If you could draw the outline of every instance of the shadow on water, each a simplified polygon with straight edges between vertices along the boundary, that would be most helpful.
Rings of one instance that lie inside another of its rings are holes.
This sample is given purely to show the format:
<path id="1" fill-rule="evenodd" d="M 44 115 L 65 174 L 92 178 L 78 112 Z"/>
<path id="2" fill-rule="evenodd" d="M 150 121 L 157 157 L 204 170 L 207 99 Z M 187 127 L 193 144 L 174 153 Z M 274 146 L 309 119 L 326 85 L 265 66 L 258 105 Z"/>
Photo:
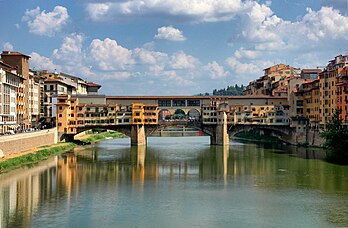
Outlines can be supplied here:
<path id="1" fill-rule="evenodd" d="M 290 145 L 285 143 L 279 142 L 260 142 L 254 141 L 250 142 L 250 140 L 237 139 L 233 139 L 233 141 L 242 143 L 249 144 L 251 143 L 256 145 L 260 148 L 268 149 L 274 153 L 283 154 L 288 154 L 288 155 L 297 157 L 305 159 L 317 159 L 324 160 L 326 156 L 326 152 L 324 148 L 314 147 L 305 147 Z"/>

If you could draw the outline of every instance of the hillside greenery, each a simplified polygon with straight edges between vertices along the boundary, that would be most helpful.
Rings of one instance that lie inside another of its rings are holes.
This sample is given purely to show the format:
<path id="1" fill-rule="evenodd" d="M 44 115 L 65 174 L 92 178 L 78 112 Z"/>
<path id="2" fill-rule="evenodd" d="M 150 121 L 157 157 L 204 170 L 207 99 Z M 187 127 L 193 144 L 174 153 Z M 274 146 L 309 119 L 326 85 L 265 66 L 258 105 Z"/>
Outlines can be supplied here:
<path id="1" fill-rule="evenodd" d="M 213 95 L 226 96 L 239 96 L 243 95 L 243 91 L 245 87 L 243 85 L 239 86 L 237 84 L 234 86 L 227 86 L 227 88 L 219 89 L 220 90 L 214 89 L 213 91 Z"/>
<path id="2" fill-rule="evenodd" d="M 243 90 L 246 88 L 242 85 L 238 86 L 240 85 L 235 84 L 234 86 L 227 86 L 226 88 L 220 89 L 214 89 L 212 93 L 205 92 L 205 93 L 196 94 L 196 95 L 201 96 L 208 96 L 212 95 L 217 96 L 239 96 L 243 95 Z"/>

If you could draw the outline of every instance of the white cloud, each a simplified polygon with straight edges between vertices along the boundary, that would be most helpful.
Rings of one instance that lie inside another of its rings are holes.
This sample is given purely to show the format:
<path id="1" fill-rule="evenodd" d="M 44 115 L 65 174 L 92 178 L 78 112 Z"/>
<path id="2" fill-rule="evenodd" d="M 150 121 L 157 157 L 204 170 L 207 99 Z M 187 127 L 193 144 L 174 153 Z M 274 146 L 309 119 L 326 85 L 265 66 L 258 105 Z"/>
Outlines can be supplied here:
<path id="1" fill-rule="evenodd" d="M 344 48 L 344 44 L 347 44 L 348 38 L 348 17 L 342 15 L 339 11 L 329 7 L 323 7 L 319 10 L 315 11 L 308 9 L 306 14 L 302 17 L 293 22 L 285 20 L 275 15 L 268 5 L 264 5 L 254 2 L 254 5 L 248 14 L 243 16 L 243 30 L 240 37 L 241 47 L 234 52 L 233 56 L 227 59 L 226 62 L 234 72 L 233 75 L 239 77 L 247 77 L 253 80 L 257 78 L 263 74 L 262 69 L 273 65 L 277 63 L 284 63 L 292 65 L 295 67 L 307 67 L 312 65 L 312 68 L 323 63 L 327 62 L 327 58 L 332 58 L 336 53 L 338 46 Z M 313 53 L 309 56 L 307 53 Z"/>
<path id="2" fill-rule="evenodd" d="M 102 80 L 119 79 L 127 79 L 131 76 L 130 72 L 110 72 L 106 74 L 103 74 L 101 77 Z"/>
<path id="3" fill-rule="evenodd" d="M 139 60 L 139 62 L 146 64 L 153 65 L 166 60 L 168 56 L 166 53 L 153 51 L 148 50 L 144 48 L 135 48 L 133 52 L 133 56 Z"/>
<path id="4" fill-rule="evenodd" d="M 55 6 L 52 12 L 46 12 L 45 10 L 41 11 L 39 7 L 31 10 L 26 10 L 25 14 L 22 18 L 22 20 L 27 22 L 30 32 L 34 34 L 48 36 L 52 37 L 58 32 L 60 32 L 64 26 L 68 23 L 69 17 L 68 12 L 66 7 L 60 6 Z"/>
<path id="5" fill-rule="evenodd" d="M 220 78 L 224 78 L 230 75 L 230 73 L 229 72 L 224 70 L 223 66 L 220 65 L 215 61 L 212 62 L 207 64 L 204 68 L 204 69 L 210 73 L 210 78 L 215 79 Z"/>
<path id="6" fill-rule="evenodd" d="M 239 74 L 245 74 L 245 73 L 249 74 L 253 74 L 257 77 L 254 78 L 256 78 L 262 74 L 262 72 L 263 68 L 260 68 L 260 66 L 256 64 L 252 63 L 243 63 L 233 57 L 231 57 L 226 60 L 228 64 L 233 70 Z"/>
<path id="7" fill-rule="evenodd" d="M 79 63 L 83 60 L 84 56 L 82 49 L 82 45 L 84 40 L 84 35 L 82 34 L 73 33 L 65 37 L 61 46 L 59 49 L 55 49 L 52 56 L 55 61 L 61 62 L 65 64 L 74 66 Z"/>
<path id="8" fill-rule="evenodd" d="M 157 33 L 155 36 L 156 39 L 160 39 L 174 41 L 185 41 L 186 39 L 187 38 L 183 36 L 182 31 L 173 27 L 174 26 L 164 26 L 157 29 Z"/>
<path id="9" fill-rule="evenodd" d="M 3 50 L 12 51 L 13 51 L 13 45 L 9 42 L 5 42 L 3 45 Z"/>
<path id="10" fill-rule="evenodd" d="M 97 67 L 101 70 L 107 71 L 114 70 L 125 70 L 126 66 L 136 64 L 132 56 L 132 51 L 119 45 L 118 45 L 116 41 L 109 38 L 107 38 L 103 40 L 98 39 L 94 39 L 91 43 L 89 49 L 89 55 Z"/>
<path id="11" fill-rule="evenodd" d="M 342 15 L 339 11 L 329 7 L 322 7 L 318 12 L 307 8 L 307 14 L 302 18 L 294 22 L 284 20 L 275 15 L 269 7 L 255 2 L 254 5 L 246 18 L 246 25 L 242 33 L 243 38 L 249 42 L 254 42 L 254 50 L 271 51 L 289 50 L 307 48 L 317 44 L 315 42 L 326 40 L 336 40 L 340 39 L 344 40 L 348 40 L 348 17 Z"/>
<path id="12" fill-rule="evenodd" d="M 190 55 L 185 54 L 183 51 L 179 51 L 171 56 L 171 67 L 174 69 L 194 69 L 199 62 L 198 59 L 197 59 Z"/>
<path id="13" fill-rule="evenodd" d="M 177 72 L 172 70 L 173 71 L 167 71 L 163 72 L 164 76 L 165 76 L 165 80 L 170 80 L 172 82 L 176 82 L 173 84 L 171 83 L 172 86 L 178 86 L 176 85 L 185 86 L 190 86 L 196 84 L 191 80 L 186 79 L 183 77 L 178 75 Z"/>
<path id="14" fill-rule="evenodd" d="M 240 49 L 235 51 L 234 56 L 239 59 L 244 58 L 250 59 L 254 59 L 258 57 L 260 53 L 259 51 L 249 50 L 245 50 L 244 48 L 240 48 Z"/>
<path id="15" fill-rule="evenodd" d="M 31 56 L 30 62 L 30 66 L 33 68 L 43 70 L 47 70 L 53 72 L 57 70 L 61 70 L 61 67 L 53 63 L 53 62 L 50 58 L 43 56 L 42 57 L 39 53 L 33 52 L 29 55 Z"/>
<path id="16" fill-rule="evenodd" d="M 318 12 L 314 11 L 310 9 L 307 9 L 308 13 L 303 17 L 302 24 L 306 27 L 308 31 L 307 36 L 310 39 L 315 41 L 329 37 L 336 39 L 344 39 L 348 40 L 348 16 L 341 15 L 339 11 L 334 9 L 331 7 L 322 7 Z"/>
<path id="17" fill-rule="evenodd" d="M 183 19 L 198 22 L 206 22 L 225 21 L 229 20 L 239 13 L 244 11 L 251 6 L 250 1 L 243 2 L 240 0 L 183 0 L 179 1 L 175 0 L 127 0 L 121 2 L 89 3 L 86 8 L 86 9 L 91 19 L 103 21 L 104 20 L 111 20 L 123 16 L 157 16 L 161 15 L 163 17 L 179 17 Z"/>
<path id="18" fill-rule="evenodd" d="M 94 20 L 99 20 L 105 16 L 105 14 L 107 14 L 109 10 L 110 9 L 109 4 L 105 3 L 89 3 L 86 9 L 90 17 Z"/>

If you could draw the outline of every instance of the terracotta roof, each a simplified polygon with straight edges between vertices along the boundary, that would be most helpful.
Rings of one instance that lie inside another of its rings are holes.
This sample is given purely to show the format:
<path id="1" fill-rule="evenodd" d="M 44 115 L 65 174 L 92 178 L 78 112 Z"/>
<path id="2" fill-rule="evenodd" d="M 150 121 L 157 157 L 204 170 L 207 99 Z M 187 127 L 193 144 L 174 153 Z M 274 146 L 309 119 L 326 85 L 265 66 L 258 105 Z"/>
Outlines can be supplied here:
<path id="1" fill-rule="evenodd" d="M 23 54 L 19 52 L 8 51 L 4 51 L 0 54 L 3 56 L 24 56 L 28 58 L 32 58 L 30 56 Z"/>
<path id="2" fill-rule="evenodd" d="M 302 69 L 301 72 L 306 73 L 313 73 L 314 72 L 315 73 L 319 73 L 323 71 L 320 69 Z"/>
<path id="3" fill-rule="evenodd" d="M 140 96 L 106 96 L 107 99 L 122 100 L 142 100 L 161 99 L 202 99 L 206 100 L 211 99 L 285 99 L 281 97 L 277 97 L 266 95 L 257 95 L 237 96 L 189 96 L 191 95 L 183 96 L 185 95 L 179 96 L 180 95 L 172 96 L 144 96 L 138 95 Z"/>
<path id="4" fill-rule="evenodd" d="M 75 87 L 71 85 L 66 83 L 66 82 L 59 80 L 61 79 L 48 78 L 44 80 L 45 84 L 47 82 L 55 82 L 67 85 L 73 87 Z"/>
<path id="5" fill-rule="evenodd" d="M 90 87 L 101 87 L 101 85 L 91 82 L 87 82 L 87 86 Z"/>

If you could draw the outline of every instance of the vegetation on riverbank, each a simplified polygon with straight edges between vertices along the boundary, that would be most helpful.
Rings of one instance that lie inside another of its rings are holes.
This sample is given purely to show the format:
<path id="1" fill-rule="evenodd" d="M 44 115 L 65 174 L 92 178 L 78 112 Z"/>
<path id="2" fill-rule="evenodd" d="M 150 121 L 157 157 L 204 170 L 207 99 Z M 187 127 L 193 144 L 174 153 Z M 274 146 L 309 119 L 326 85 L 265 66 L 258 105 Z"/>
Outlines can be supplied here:
<path id="1" fill-rule="evenodd" d="M 250 130 L 248 131 L 240 132 L 234 135 L 235 137 L 245 139 L 256 141 L 267 142 L 280 142 L 280 141 L 277 137 L 266 135 L 262 135 L 258 132 L 254 130 Z"/>
<path id="2" fill-rule="evenodd" d="M 77 145 L 73 143 L 60 143 L 56 145 L 47 146 L 43 147 L 43 149 L 36 151 L 38 152 L 30 153 L 17 157 L 11 158 L 7 160 L 0 162 L 0 174 L 26 165 L 38 162 L 42 160 L 44 160 L 53 155 L 67 151 L 71 149 Z"/>
<path id="3" fill-rule="evenodd" d="M 79 139 L 81 141 L 87 143 L 93 143 L 98 142 L 104 140 L 108 138 L 119 138 L 124 137 L 124 134 L 117 132 L 107 131 L 109 132 L 104 132 L 96 134 L 90 134 L 90 136 L 87 132 L 86 136 L 88 137 Z"/>
<path id="4" fill-rule="evenodd" d="M 324 146 L 327 150 L 327 155 L 326 160 L 335 164 L 348 165 L 348 133 L 347 131 L 343 129 L 343 125 L 342 120 L 339 115 L 340 115 L 340 110 L 336 110 L 333 115 L 332 120 L 328 125 L 327 130 L 320 134 L 324 139 L 325 137 L 326 142 L 325 142 Z"/>
<path id="5" fill-rule="evenodd" d="M 28 165 L 36 163 L 40 161 L 45 160 L 52 156 L 68 151 L 77 146 L 76 143 L 69 142 L 65 142 L 47 146 L 39 147 L 37 151 L 34 150 L 32 153 L 28 153 L 23 155 L 5 160 L 0 162 L 0 174 L 18 168 Z M 86 135 L 82 138 L 78 140 L 87 143 L 92 143 L 100 141 L 109 138 L 119 138 L 125 136 L 121 133 L 117 132 L 110 132 L 94 133 L 90 132 L 92 133 Z"/>

